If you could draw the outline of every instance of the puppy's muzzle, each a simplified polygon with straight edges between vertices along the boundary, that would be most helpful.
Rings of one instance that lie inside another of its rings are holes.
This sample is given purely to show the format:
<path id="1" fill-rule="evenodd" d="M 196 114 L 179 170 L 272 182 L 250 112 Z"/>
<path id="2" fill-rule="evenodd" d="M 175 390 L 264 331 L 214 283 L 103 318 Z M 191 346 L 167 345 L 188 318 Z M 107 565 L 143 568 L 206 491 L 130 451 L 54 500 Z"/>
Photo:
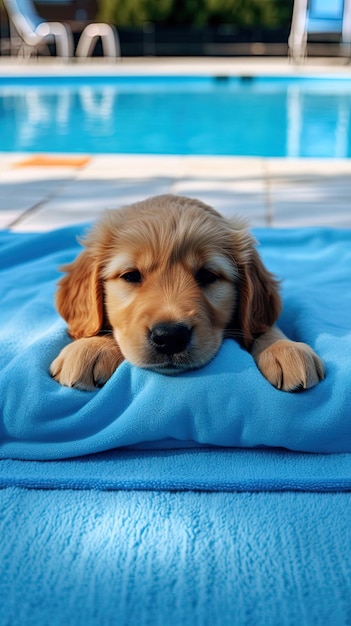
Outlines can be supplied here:
<path id="1" fill-rule="evenodd" d="M 193 330 L 184 324 L 178 323 L 161 323 L 154 326 L 149 332 L 149 341 L 154 350 L 161 354 L 171 356 L 183 352 L 188 346 L 190 342 Z"/>

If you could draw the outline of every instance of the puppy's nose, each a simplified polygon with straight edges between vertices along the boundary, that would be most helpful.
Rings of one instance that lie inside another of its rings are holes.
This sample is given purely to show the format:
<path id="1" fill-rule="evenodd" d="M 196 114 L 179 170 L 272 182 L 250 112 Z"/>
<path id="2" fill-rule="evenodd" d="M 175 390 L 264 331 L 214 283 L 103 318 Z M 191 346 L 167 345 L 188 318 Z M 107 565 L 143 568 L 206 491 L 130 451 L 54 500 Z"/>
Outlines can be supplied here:
<path id="1" fill-rule="evenodd" d="M 184 351 L 191 339 L 192 329 L 181 323 L 162 323 L 155 326 L 150 330 L 149 337 L 150 342 L 158 352 L 170 356 Z"/>

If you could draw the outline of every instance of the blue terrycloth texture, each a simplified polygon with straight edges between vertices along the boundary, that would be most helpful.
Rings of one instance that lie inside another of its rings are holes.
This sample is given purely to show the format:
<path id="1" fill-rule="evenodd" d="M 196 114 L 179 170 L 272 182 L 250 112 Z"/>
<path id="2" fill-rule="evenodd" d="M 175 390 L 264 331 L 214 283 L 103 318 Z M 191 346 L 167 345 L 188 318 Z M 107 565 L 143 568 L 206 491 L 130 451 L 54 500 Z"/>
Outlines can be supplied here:
<path id="1" fill-rule="evenodd" d="M 173 378 L 141 370 L 124 363 L 102 390 L 91 393 L 61 387 L 47 374 L 50 363 L 69 340 L 64 323 L 55 312 L 53 302 L 58 266 L 74 258 L 79 251 L 76 236 L 82 234 L 82 228 L 71 227 L 58 231 L 39 235 L 0 233 L 0 415 L 0 458 L 46 460 L 80 456 L 123 446 L 152 442 L 155 447 L 177 446 L 191 442 L 208 445 L 243 447 L 268 446 L 311 452 L 351 452 L 351 231 L 326 229 L 260 230 L 255 233 L 261 244 L 260 251 L 267 266 L 283 280 L 284 309 L 280 322 L 282 329 L 293 339 L 305 341 L 315 349 L 326 363 L 327 379 L 312 390 L 294 395 L 277 391 L 259 373 L 250 355 L 231 340 L 226 340 L 218 356 L 205 368 Z"/>
<path id="2" fill-rule="evenodd" d="M 33 490 L 10 488 L 0 491 L 0 622 L 2 626 L 295 626 L 349 626 L 351 618 L 351 497 L 345 493 L 230 493 L 87 491 Z"/>

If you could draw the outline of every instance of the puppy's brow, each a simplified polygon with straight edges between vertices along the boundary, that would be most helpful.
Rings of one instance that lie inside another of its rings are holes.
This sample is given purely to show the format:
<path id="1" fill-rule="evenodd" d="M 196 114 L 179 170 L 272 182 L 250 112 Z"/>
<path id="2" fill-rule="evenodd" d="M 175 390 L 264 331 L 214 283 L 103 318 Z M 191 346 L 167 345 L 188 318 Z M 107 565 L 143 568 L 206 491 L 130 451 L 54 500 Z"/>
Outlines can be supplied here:
<path id="1" fill-rule="evenodd" d="M 231 261 L 222 255 L 213 255 L 207 258 L 204 266 L 208 269 L 223 275 L 227 278 L 231 280 L 235 280 L 239 276 L 239 272 L 237 267 L 233 261 Z"/>
<path id="2" fill-rule="evenodd" d="M 186 241 L 174 244 L 169 254 L 168 263 L 171 266 L 181 264 L 185 262 L 194 269 L 198 269 L 203 266 L 205 266 L 216 271 L 226 274 L 230 277 L 237 274 L 235 263 L 223 254 L 221 254 L 221 250 L 214 247 L 206 246 L 206 244 L 197 244 L 193 242 L 190 242 Z"/>
<path id="3" fill-rule="evenodd" d="M 123 271 L 130 269 L 134 269 L 135 262 L 132 255 L 131 255 L 126 252 L 115 255 L 106 266 L 103 271 L 103 276 L 105 279 L 109 279 L 113 278 Z"/>

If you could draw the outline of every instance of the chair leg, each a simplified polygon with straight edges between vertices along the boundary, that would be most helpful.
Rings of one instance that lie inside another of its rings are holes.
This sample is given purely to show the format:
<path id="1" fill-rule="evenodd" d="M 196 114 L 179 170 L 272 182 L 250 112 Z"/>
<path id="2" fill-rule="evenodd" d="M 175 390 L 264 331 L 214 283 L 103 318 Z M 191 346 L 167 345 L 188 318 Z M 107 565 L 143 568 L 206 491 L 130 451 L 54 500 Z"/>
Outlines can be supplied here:
<path id="1" fill-rule="evenodd" d="M 73 36 L 71 31 L 63 24 L 55 23 L 55 29 L 58 25 L 61 32 L 57 31 L 55 35 L 57 52 L 61 56 L 67 58 L 72 58 L 74 53 L 74 49 Z"/>
<path id="2" fill-rule="evenodd" d="M 75 55 L 78 57 L 87 57 L 91 55 L 98 38 L 98 34 L 90 34 L 89 32 L 85 32 L 88 27 L 86 27 L 80 37 L 77 46 Z"/>
<path id="3" fill-rule="evenodd" d="M 43 22 L 36 28 L 36 34 L 40 36 L 44 39 L 51 36 L 54 38 L 56 46 L 56 55 L 65 58 L 72 58 L 74 49 L 72 32 L 65 24 L 58 22 Z"/>
<path id="4" fill-rule="evenodd" d="M 105 27 L 104 30 L 105 31 L 103 35 L 101 35 L 104 55 L 105 56 L 113 58 L 119 57 L 121 56 L 120 47 L 119 37 L 116 29 L 109 25 L 105 24 L 106 25 L 100 25 Z"/>
<path id="5" fill-rule="evenodd" d="M 306 55 L 307 37 L 306 29 L 307 11 L 307 0 L 295 0 L 293 9 L 292 22 L 288 43 L 290 56 L 295 60 L 301 60 Z"/>
<path id="6" fill-rule="evenodd" d="M 347 57 L 350 62 L 351 55 L 351 0 L 344 0 L 344 8 L 342 28 L 342 35 L 341 46 L 343 54 Z"/>
<path id="7" fill-rule="evenodd" d="M 83 31 L 79 39 L 76 51 L 76 57 L 87 57 L 91 55 L 98 38 L 101 38 L 103 51 L 104 56 L 112 58 L 120 57 L 120 44 L 117 32 L 113 27 L 107 24 L 100 23 L 98 24 L 89 24 Z"/>

